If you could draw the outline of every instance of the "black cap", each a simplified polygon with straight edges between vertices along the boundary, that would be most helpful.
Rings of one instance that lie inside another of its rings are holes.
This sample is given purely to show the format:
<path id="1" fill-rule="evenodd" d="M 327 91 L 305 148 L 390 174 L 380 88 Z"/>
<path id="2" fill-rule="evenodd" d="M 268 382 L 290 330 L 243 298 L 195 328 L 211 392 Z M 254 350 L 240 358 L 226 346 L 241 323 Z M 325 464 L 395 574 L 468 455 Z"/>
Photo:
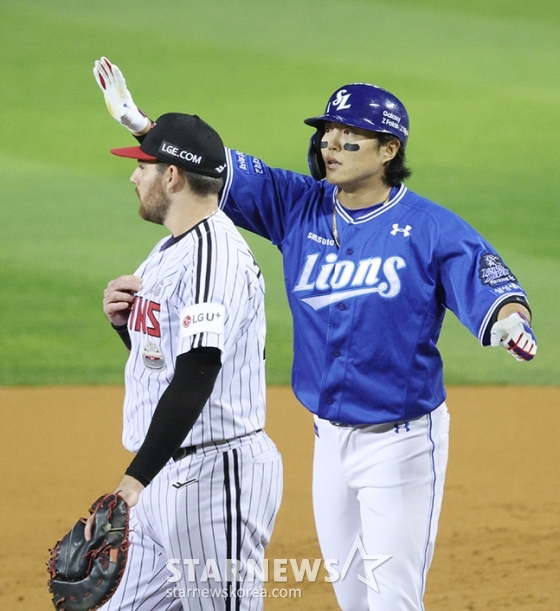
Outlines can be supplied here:
<path id="1" fill-rule="evenodd" d="M 158 118 L 139 146 L 133 147 L 111 149 L 111 153 L 118 156 L 153 162 L 160 162 L 176 166 L 188 171 L 212 177 L 220 177 L 225 176 L 226 166 L 226 157 L 223 143 L 218 133 L 209 125 L 198 116 L 179 113 L 167 113 Z"/>

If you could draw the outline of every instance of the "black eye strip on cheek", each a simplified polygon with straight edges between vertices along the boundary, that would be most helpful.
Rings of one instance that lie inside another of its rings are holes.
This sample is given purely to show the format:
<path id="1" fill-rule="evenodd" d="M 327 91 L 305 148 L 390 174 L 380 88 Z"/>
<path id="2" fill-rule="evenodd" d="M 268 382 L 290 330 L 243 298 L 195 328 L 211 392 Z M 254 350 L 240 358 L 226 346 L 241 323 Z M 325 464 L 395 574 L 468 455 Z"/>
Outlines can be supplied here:
<path id="1" fill-rule="evenodd" d="M 327 141 L 321 141 L 320 144 L 320 148 L 323 149 L 327 148 L 328 146 L 328 145 Z"/>
<path id="2" fill-rule="evenodd" d="M 357 144 L 351 143 L 347 143 L 343 145 L 344 150 L 345 150 L 354 152 L 359 150 L 360 148 L 361 147 Z"/>

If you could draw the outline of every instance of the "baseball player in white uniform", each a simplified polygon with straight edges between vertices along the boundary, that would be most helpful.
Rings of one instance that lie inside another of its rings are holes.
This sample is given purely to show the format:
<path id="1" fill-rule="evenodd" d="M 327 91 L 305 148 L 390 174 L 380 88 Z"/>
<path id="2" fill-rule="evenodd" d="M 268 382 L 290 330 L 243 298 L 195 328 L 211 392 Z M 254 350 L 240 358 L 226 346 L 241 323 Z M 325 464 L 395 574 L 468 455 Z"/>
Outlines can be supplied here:
<path id="1" fill-rule="evenodd" d="M 447 463 L 449 420 L 438 339 L 447 308 L 485 345 L 502 346 L 520 362 L 532 360 L 537 348 L 527 296 L 517 279 L 492 246 L 468 224 L 452 212 L 407 189 L 403 182 L 411 174 L 404 162 L 410 121 L 403 103 L 387 90 L 366 83 L 352 83 L 338 89 L 329 99 L 324 113 L 304 121 L 316 130 L 310 141 L 309 164 L 312 176 L 271 168 L 259 159 L 234 150 L 227 150 L 228 174 L 220 204 L 235 223 L 274 242 L 283 254 L 285 283 L 294 323 L 294 361 L 291 384 L 300 402 L 315 415 L 316 436 L 313 481 L 313 503 L 318 536 L 324 558 L 339 571 L 332 584 L 342 611 L 422 611 L 427 572 L 432 560 Z M 98 76 L 111 68 L 105 57 L 96 64 L 97 77 L 112 115 L 139 137 L 150 129 L 146 118 L 136 108 L 118 69 L 102 82 Z"/>
<path id="2" fill-rule="evenodd" d="M 164 225 L 172 234 L 159 242 L 135 273 L 110 282 L 104 294 L 104 312 L 131 352 L 126 365 L 123 442 L 125 447 L 136 455 L 116 489 L 132 507 L 130 555 L 121 585 L 102 611 L 193 610 L 262 610 L 261 583 L 262 563 L 281 498 L 282 467 L 278 450 L 263 430 L 265 422 L 265 327 L 263 278 L 252 253 L 234 225 L 216 204 L 227 166 L 220 136 L 197 116 L 173 113 L 161 116 L 140 147 L 111 150 L 116 155 L 139 160 L 131 177 L 140 202 L 139 214 L 146 220 Z M 247 572 L 250 558 L 257 570 Z"/>

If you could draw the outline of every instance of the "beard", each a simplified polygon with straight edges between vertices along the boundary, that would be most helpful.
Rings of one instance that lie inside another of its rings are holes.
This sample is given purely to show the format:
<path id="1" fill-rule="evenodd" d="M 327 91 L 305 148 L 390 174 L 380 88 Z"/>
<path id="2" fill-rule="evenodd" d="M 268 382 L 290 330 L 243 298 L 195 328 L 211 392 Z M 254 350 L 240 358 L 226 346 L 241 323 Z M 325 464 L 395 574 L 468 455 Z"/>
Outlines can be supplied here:
<path id="1" fill-rule="evenodd" d="M 171 203 L 161 187 L 160 183 L 156 181 L 150 185 L 149 189 L 142 198 L 139 194 L 138 189 L 135 189 L 140 202 L 140 207 L 138 212 L 141 218 L 145 220 L 156 224 L 163 225 Z"/>

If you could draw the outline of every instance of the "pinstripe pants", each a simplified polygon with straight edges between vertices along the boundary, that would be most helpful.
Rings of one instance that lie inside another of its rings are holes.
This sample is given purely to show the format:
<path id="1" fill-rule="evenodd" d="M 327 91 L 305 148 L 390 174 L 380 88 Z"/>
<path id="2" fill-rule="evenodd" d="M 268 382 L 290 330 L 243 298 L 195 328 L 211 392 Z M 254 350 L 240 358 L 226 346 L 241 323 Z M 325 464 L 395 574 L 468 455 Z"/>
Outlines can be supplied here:
<path id="1" fill-rule="evenodd" d="M 442 500 L 448 453 L 449 416 L 446 405 L 442 405 L 429 414 L 413 421 L 367 426 L 336 426 L 327 421 L 315 418 L 316 430 L 313 482 L 313 499 L 315 519 L 320 546 L 325 560 L 332 559 L 339 574 L 332 583 L 342 611 L 421 611 L 427 572 L 432 559 Z M 352 549 L 358 536 L 364 551 Z M 342 571 L 348 558 L 352 560 L 343 579 Z"/>
<path id="2" fill-rule="evenodd" d="M 246 571 L 249 559 L 260 568 L 269 541 L 282 494 L 282 466 L 280 456 L 273 442 L 264 431 L 217 446 L 206 447 L 176 462 L 170 462 L 141 494 L 139 503 L 131 510 L 131 543 L 126 569 L 118 589 L 101 611 L 177 611 L 183 609 L 197 611 L 261 611 L 264 599 L 256 594 L 262 587 L 259 570 Z"/>

